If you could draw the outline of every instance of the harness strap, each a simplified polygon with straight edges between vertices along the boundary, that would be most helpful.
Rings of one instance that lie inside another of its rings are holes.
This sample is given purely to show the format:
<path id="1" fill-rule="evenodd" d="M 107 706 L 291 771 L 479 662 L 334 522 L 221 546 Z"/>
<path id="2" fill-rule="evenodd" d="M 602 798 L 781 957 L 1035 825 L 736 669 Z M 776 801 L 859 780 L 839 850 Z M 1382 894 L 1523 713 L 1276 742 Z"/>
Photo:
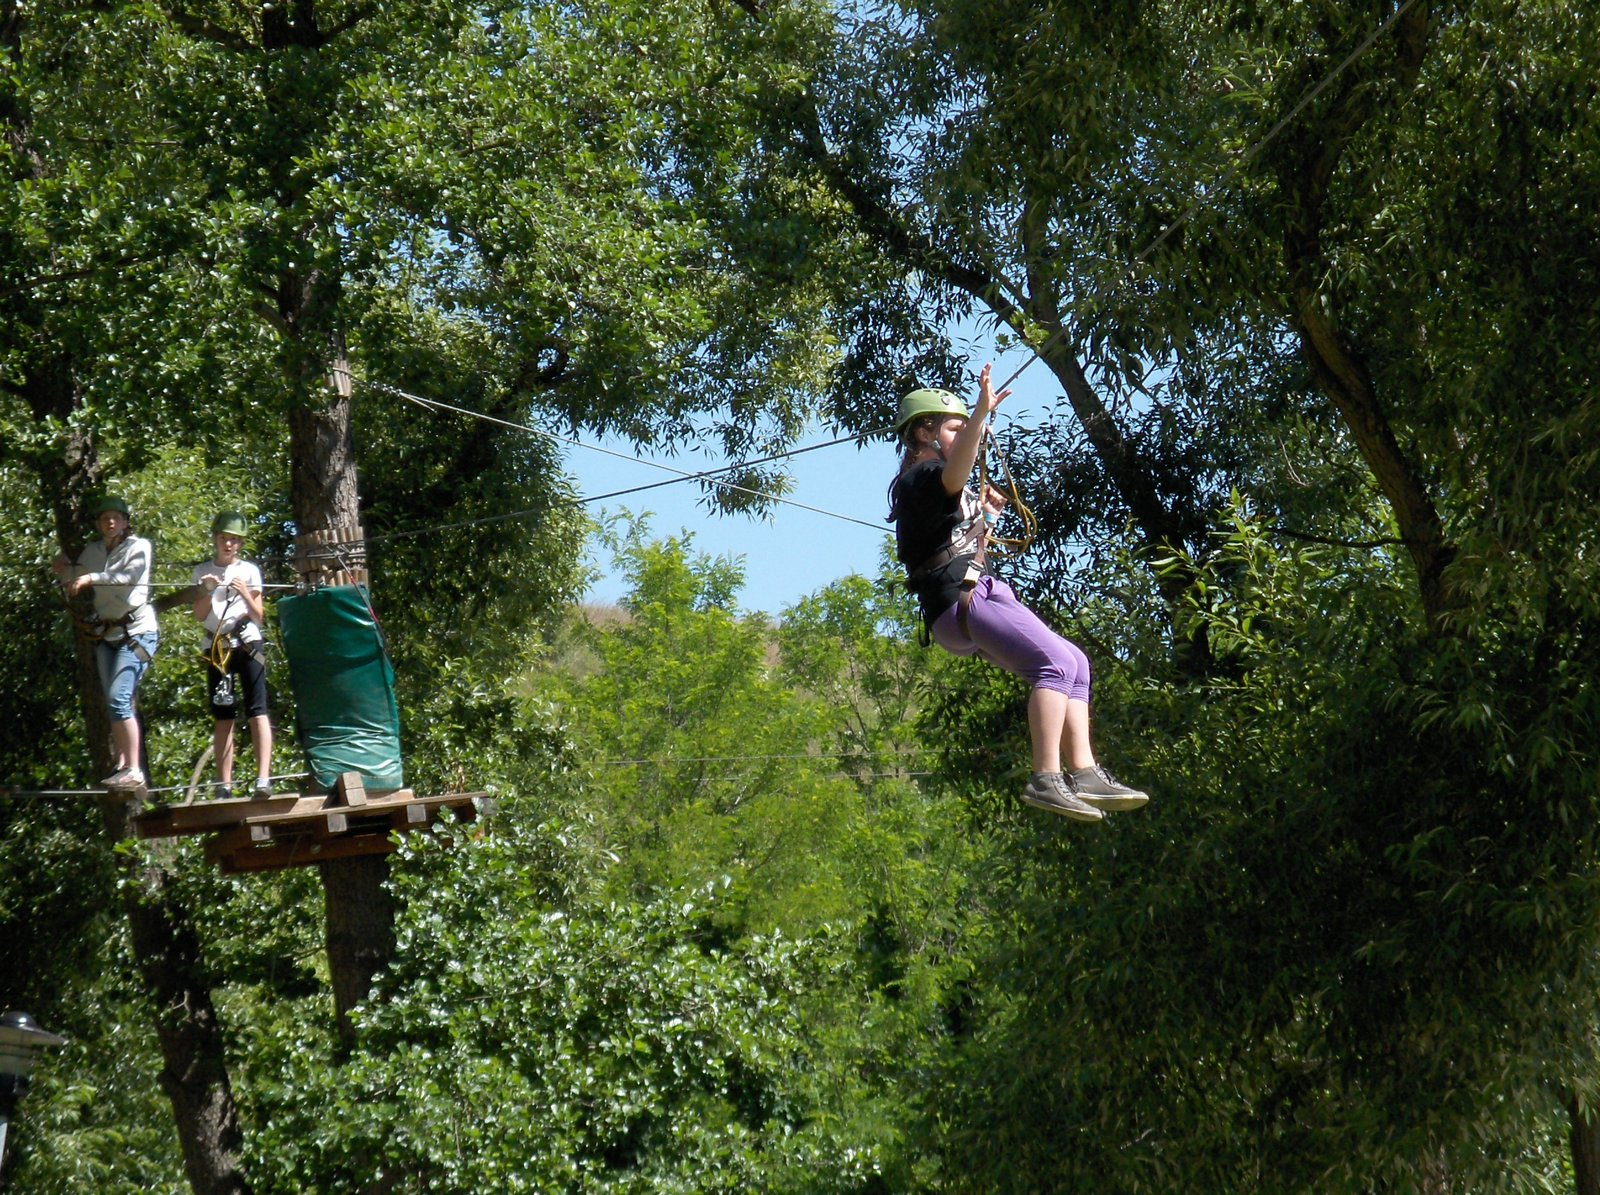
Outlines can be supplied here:
<path id="1" fill-rule="evenodd" d="M 970 554 L 974 556 L 974 564 L 981 570 L 985 564 L 988 539 L 986 522 L 980 517 L 974 519 L 959 538 L 936 552 L 913 568 L 907 568 L 907 584 L 913 585 L 962 556 Z"/>
<path id="2" fill-rule="evenodd" d="M 114 619 L 105 618 L 95 613 L 87 622 L 79 621 L 79 625 L 89 637 L 105 642 L 110 646 L 119 646 L 130 641 L 138 648 L 136 641 L 127 633 L 127 628 L 143 609 L 143 605 L 130 609 L 128 613 Z M 115 638 L 109 638 L 109 631 L 120 630 L 121 634 Z M 149 662 L 149 654 L 144 652 L 143 662 Z"/>
<path id="3" fill-rule="evenodd" d="M 956 603 L 957 613 L 957 623 L 963 635 L 970 639 L 972 638 L 969 626 L 969 613 L 976 587 L 975 585 L 965 585 Z"/>

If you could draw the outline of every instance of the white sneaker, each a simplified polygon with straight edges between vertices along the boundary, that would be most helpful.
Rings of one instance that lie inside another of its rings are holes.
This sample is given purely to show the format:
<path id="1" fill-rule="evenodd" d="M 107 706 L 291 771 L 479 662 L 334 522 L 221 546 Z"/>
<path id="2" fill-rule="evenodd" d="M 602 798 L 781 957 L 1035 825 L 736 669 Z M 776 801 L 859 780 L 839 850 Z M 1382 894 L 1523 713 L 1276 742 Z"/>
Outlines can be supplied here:
<path id="1" fill-rule="evenodd" d="M 108 788 L 139 788 L 145 785 L 146 779 L 141 769 L 134 767 L 127 767 L 119 770 L 102 781 L 102 786 Z"/>

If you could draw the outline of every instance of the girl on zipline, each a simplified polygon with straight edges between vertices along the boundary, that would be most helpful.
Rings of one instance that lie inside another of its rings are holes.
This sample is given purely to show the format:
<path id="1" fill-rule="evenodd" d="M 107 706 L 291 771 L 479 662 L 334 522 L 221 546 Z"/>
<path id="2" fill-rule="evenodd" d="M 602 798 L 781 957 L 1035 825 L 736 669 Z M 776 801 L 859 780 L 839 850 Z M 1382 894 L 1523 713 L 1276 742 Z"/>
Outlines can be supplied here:
<path id="1" fill-rule="evenodd" d="M 889 492 L 890 520 L 895 522 L 898 557 L 907 568 L 909 589 L 918 596 L 928 636 L 946 650 L 960 656 L 976 654 L 1031 684 L 1028 712 L 1033 772 L 1021 796 L 1025 802 L 1075 820 L 1100 821 L 1104 811 L 1134 810 L 1149 801 L 1147 795 L 1120 783 L 1095 761 L 1089 730 L 1090 663 L 1082 650 L 1055 632 L 1019 602 L 1008 584 L 986 571 L 987 527 L 1006 506 L 1005 494 L 990 484 L 980 496 L 967 488 L 979 458 L 990 415 L 1011 392 L 992 393 L 989 364 L 980 373 L 978 403 L 970 415 L 957 395 L 941 389 L 917 389 L 900 400 L 895 428 L 904 459 Z"/>

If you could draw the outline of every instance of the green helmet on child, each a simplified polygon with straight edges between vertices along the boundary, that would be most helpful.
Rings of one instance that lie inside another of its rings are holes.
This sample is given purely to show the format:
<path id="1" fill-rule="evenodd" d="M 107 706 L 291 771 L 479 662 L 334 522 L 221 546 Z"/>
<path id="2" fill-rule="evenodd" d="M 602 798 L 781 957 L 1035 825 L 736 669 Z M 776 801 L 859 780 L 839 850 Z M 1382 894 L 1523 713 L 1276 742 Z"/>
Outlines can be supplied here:
<path id="1" fill-rule="evenodd" d="M 903 433 L 907 426 L 920 417 L 933 414 L 969 418 L 969 413 L 963 401 L 956 395 L 948 390 L 933 388 L 919 388 L 908 393 L 900 400 L 894 427 L 896 434 Z"/>
<path id="2" fill-rule="evenodd" d="M 248 530 L 245 517 L 240 511 L 224 511 L 217 514 L 213 520 L 211 527 L 211 535 L 226 535 L 244 538 Z"/>

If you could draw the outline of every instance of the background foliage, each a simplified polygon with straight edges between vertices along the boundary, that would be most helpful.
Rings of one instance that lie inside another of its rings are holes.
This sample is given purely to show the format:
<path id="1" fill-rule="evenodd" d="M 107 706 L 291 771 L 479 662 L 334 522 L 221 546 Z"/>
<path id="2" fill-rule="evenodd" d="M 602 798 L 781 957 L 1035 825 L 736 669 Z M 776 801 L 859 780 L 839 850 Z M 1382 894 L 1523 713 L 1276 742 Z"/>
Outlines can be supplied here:
<path id="1" fill-rule="evenodd" d="M 185 1186 L 138 957 L 116 903 L 130 860 L 159 866 L 198 928 L 244 1134 L 241 1168 L 251 1190 L 1593 1191 L 1596 910 L 1596 272 L 1600 33 L 1569 3 L 983 3 L 395 4 L 0 0 L 0 499 L 7 514 L 0 566 L 0 775 L 19 788 L 82 784 L 91 777 L 48 560 L 82 544 L 84 504 L 114 485 L 158 546 L 161 587 L 182 582 L 214 508 L 245 509 L 273 583 L 293 536 L 286 421 L 348 359 L 375 592 L 399 669 L 410 777 L 419 788 L 492 788 L 484 818 L 397 856 L 398 944 L 347 1045 L 332 1030 L 315 875 L 218 878 L 191 845 L 113 843 L 75 802 L 0 798 L 0 996 L 73 1040 L 44 1066 L 14 1134 L 17 1190 L 177 1191 Z M 881 428 L 906 385 L 968 383 L 948 328 L 974 316 L 1037 349 L 1061 402 L 1008 443 L 1042 537 L 1006 575 L 1092 655 L 1102 758 L 1155 795 L 1150 809 L 1087 832 L 1020 808 L 1025 691 L 991 668 L 916 650 L 914 616 L 886 577 L 840 579 L 765 625 L 739 611 L 740 565 L 635 524 L 605 535 L 633 587 L 621 610 L 582 610 L 581 518 L 550 443 L 509 423 L 752 458 L 786 447 L 813 416 L 860 434 Z M 183 782 L 206 740 L 192 625 L 177 614 L 143 698 L 157 780 Z M 491 415 L 498 424 L 416 406 L 400 390 Z"/>

